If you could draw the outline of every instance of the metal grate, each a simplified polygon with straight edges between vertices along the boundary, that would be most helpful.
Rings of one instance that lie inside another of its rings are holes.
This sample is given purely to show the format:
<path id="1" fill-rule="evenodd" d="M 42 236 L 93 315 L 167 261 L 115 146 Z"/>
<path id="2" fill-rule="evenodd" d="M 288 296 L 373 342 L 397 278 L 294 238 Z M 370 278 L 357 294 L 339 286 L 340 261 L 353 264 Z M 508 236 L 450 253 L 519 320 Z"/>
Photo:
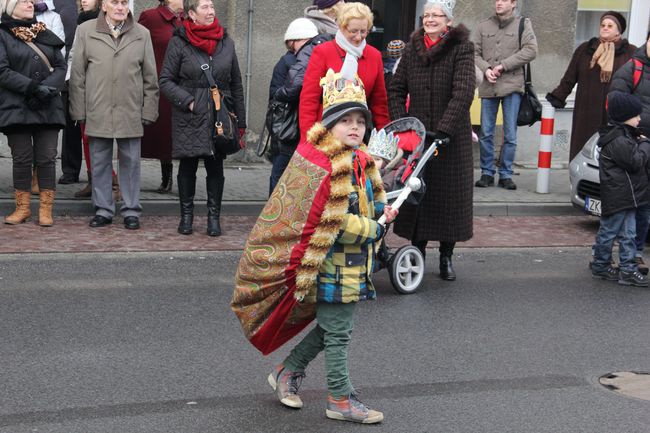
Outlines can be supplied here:
<path id="1" fill-rule="evenodd" d="M 596 199 L 600 200 L 600 187 L 599 183 L 597 183 L 585 180 L 581 180 L 578 184 L 577 192 L 579 197 L 583 199 L 587 196 Z"/>

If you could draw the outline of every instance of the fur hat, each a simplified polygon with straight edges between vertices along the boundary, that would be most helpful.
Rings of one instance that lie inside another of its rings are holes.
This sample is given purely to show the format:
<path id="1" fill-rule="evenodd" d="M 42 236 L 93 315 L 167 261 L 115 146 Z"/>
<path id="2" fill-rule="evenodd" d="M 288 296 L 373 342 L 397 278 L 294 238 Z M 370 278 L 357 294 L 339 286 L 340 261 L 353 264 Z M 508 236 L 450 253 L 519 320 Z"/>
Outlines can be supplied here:
<path id="1" fill-rule="evenodd" d="M 607 109 L 610 117 L 613 121 L 620 122 L 624 122 L 641 114 L 643 109 L 641 100 L 635 95 L 619 91 L 612 91 L 607 98 Z"/>
<path id="2" fill-rule="evenodd" d="M 427 0 L 427 1 L 424 7 L 427 8 L 433 6 L 438 6 L 448 18 L 448 19 L 453 20 L 453 10 L 456 4 L 456 0 Z"/>
<path id="3" fill-rule="evenodd" d="M 341 117 L 348 113 L 355 111 L 361 111 L 364 115 L 366 119 L 366 124 L 369 126 L 371 122 L 371 114 L 367 107 L 366 96 L 364 86 L 360 79 L 356 74 L 354 80 L 345 80 L 340 73 L 335 73 L 332 69 L 328 69 L 325 77 L 321 79 L 320 84 L 323 88 L 323 104 L 322 123 L 326 128 L 330 128 L 336 124 Z"/>
<path id="4" fill-rule="evenodd" d="M 606 18 L 612 19 L 618 25 L 619 31 L 622 35 L 625 32 L 627 24 L 624 16 L 618 12 L 614 11 L 607 11 L 601 15 L 600 22 L 601 22 Z"/>
<path id="5" fill-rule="evenodd" d="M 394 40 L 390 41 L 387 45 L 387 56 L 390 58 L 400 58 L 405 47 L 405 45 L 404 41 L 397 39 L 399 40 Z"/>
<path id="6" fill-rule="evenodd" d="M 284 41 L 299 40 L 306 39 L 310 39 L 318 35 L 318 30 L 314 23 L 310 20 L 306 18 L 297 18 L 291 22 L 287 28 L 284 37 Z"/>
<path id="7" fill-rule="evenodd" d="M 319 10 L 326 9 L 331 7 L 338 3 L 339 3 L 340 0 L 313 0 L 313 5 L 318 7 Z"/>
<path id="8" fill-rule="evenodd" d="M 5 13 L 10 16 L 12 15 L 16 6 L 18 2 L 18 0 L 0 0 L 0 13 Z"/>

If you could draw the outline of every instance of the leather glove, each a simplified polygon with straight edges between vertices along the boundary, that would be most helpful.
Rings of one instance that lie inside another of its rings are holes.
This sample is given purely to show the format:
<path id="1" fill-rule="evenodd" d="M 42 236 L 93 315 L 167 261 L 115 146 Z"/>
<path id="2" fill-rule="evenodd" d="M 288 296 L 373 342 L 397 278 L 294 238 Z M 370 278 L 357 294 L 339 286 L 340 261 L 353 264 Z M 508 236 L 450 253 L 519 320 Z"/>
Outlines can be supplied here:
<path id="1" fill-rule="evenodd" d="M 43 85 L 39 85 L 32 93 L 32 97 L 36 98 L 42 102 L 46 102 L 58 95 L 58 89 L 50 86 Z"/>
<path id="2" fill-rule="evenodd" d="M 546 99 L 554 108 L 559 109 L 563 108 L 566 104 L 554 96 L 550 93 L 547 93 L 545 97 Z"/>
<path id="3" fill-rule="evenodd" d="M 442 147 L 448 144 L 449 143 L 450 135 L 446 133 L 441 131 L 437 131 L 434 135 L 434 140 L 440 140 L 443 142 L 439 145 Z"/>

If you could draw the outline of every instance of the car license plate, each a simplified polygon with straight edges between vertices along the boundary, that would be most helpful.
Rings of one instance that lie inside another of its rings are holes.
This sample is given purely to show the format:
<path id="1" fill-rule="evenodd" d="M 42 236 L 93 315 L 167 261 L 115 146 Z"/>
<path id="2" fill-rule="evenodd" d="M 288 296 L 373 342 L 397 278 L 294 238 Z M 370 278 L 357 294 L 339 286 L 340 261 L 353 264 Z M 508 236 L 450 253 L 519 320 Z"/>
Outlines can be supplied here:
<path id="1" fill-rule="evenodd" d="M 586 196 L 585 201 L 585 211 L 591 214 L 599 216 L 601 215 L 601 200 L 594 199 Z"/>

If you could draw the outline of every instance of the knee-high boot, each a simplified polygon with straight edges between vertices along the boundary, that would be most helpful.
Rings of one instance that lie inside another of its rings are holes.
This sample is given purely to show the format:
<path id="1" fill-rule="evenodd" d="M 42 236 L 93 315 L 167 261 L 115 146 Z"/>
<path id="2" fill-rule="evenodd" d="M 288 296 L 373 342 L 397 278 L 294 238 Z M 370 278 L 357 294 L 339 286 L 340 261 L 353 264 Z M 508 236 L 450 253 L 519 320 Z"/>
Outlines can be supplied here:
<path id="1" fill-rule="evenodd" d="M 178 233 L 188 235 L 193 232 L 194 201 L 196 181 L 196 177 L 184 177 L 179 174 L 177 177 L 177 183 L 179 192 L 180 206 L 180 216 L 181 216 L 178 228 Z"/>
<path id="2" fill-rule="evenodd" d="M 156 191 L 159 193 L 167 193 L 171 192 L 173 184 L 173 163 L 170 161 L 164 161 L 160 160 L 161 170 L 161 184 Z"/>
<path id="3" fill-rule="evenodd" d="M 224 186 L 224 177 L 206 177 L 207 203 L 208 210 L 207 225 L 207 232 L 209 236 L 220 236 L 222 233 L 220 223 L 220 212 Z"/>
<path id="4" fill-rule="evenodd" d="M 455 245 L 455 242 L 441 242 L 439 250 L 440 254 L 440 275 L 441 279 L 449 281 L 453 281 L 457 278 L 454 270 L 452 264 L 453 249 Z"/>

